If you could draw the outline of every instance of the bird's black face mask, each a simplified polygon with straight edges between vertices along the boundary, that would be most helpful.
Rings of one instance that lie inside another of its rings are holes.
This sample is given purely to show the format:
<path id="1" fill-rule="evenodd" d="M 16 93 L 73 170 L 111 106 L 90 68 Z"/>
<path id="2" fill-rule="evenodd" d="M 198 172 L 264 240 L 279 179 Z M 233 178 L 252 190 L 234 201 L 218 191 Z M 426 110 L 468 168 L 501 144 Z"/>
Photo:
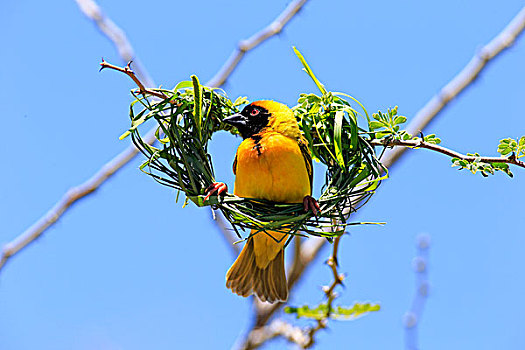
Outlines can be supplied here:
<path id="1" fill-rule="evenodd" d="M 258 133 L 265 127 L 268 125 L 270 115 L 267 109 L 259 106 L 253 105 L 247 105 L 241 113 L 237 113 L 222 120 L 224 122 L 236 127 L 243 138 L 244 139 L 248 138 Z"/>

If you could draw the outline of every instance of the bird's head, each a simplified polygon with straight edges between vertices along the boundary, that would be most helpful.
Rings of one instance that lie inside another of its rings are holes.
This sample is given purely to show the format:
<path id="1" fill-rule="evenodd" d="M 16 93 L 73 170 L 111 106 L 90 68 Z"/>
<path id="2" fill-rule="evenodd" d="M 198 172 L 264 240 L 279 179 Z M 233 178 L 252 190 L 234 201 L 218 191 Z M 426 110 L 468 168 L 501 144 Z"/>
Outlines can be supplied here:
<path id="1" fill-rule="evenodd" d="M 275 131 L 292 138 L 297 138 L 300 134 L 299 128 L 295 117 L 292 110 L 284 104 L 278 102 L 267 100 L 263 100 L 253 102 L 245 107 L 241 112 L 228 117 L 223 120 L 225 122 L 236 127 L 243 138 L 245 139 L 265 131 Z"/>

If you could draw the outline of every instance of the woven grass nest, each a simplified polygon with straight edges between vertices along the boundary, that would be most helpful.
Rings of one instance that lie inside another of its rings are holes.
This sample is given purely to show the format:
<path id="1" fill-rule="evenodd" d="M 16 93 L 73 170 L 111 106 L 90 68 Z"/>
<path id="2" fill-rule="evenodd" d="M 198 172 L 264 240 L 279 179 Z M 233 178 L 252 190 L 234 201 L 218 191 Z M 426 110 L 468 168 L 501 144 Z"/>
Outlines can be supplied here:
<path id="1" fill-rule="evenodd" d="M 327 91 L 312 73 L 302 56 L 297 52 L 307 72 L 319 88 L 322 94 L 301 94 L 296 105 L 293 109 L 301 130 L 308 141 L 313 159 L 326 165 L 325 182 L 321 190 L 323 194 L 317 199 L 322 211 L 316 219 L 311 211 L 305 214 L 302 203 L 294 204 L 277 203 L 255 198 L 241 198 L 229 193 L 222 197 L 213 196 L 207 201 L 203 202 L 205 189 L 215 180 L 212 158 L 208 152 L 208 143 L 215 132 L 222 130 L 237 134 L 235 128 L 222 122 L 224 118 L 239 112 L 242 106 L 249 102 L 244 98 L 239 98 L 233 103 L 222 90 L 202 86 L 196 77 L 192 75 L 192 80 L 179 83 L 173 90 L 157 89 L 167 97 L 153 102 L 136 92 L 132 92 L 136 99 L 130 107 L 131 127 L 123 136 L 131 135 L 132 141 L 148 159 L 139 168 L 160 183 L 185 193 L 186 201 L 190 200 L 198 206 L 212 205 L 222 212 L 240 238 L 240 232 L 247 229 L 280 231 L 295 234 L 306 234 L 330 238 L 342 234 L 347 225 L 362 224 L 346 222 L 350 213 L 357 210 L 373 193 L 383 178 L 381 174 L 386 171 L 379 161 L 374 148 L 367 141 L 371 132 L 358 127 L 358 112 L 351 106 L 350 101 L 360 106 L 364 113 L 362 120 L 370 122 L 363 106 L 349 95 Z M 142 139 L 138 126 L 153 118 L 158 124 L 156 136 L 160 146 L 151 146 Z M 143 105 L 136 114 L 137 104 Z"/>

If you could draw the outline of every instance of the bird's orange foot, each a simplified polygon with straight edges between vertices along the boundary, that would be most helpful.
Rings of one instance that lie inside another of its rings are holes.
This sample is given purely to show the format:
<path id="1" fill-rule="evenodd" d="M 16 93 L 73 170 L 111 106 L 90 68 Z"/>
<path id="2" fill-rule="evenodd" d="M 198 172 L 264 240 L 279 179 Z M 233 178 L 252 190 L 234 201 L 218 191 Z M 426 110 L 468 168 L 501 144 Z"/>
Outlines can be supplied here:
<path id="1" fill-rule="evenodd" d="M 306 195 L 303 200 L 303 204 L 305 212 L 309 212 L 311 210 L 316 218 L 318 217 L 318 213 L 320 212 L 320 207 L 316 199 L 309 195 Z"/>
<path id="2" fill-rule="evenodd" d="M 224 195 L 228 190 L 228 188 L 226 184 L 221 182 L 213 182 L 205 191 L 206 197 L 205 195 L 204 201 L 207 201 L 211 195 L 215 193 L 218 195 Z"/>

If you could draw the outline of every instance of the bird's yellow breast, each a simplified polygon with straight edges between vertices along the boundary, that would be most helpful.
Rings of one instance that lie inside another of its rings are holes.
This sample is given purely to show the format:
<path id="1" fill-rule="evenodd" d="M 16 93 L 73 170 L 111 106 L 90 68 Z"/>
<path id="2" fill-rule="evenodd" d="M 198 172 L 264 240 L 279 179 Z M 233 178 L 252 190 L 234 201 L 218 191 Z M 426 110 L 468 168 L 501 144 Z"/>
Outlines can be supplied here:
<path id="1" fill-rule="evenodd" d="M 300 203 L 306 195 L 310 195 L 310 181 L 304 158 L 296 140 L 275 132 L 268 132 L 259 137 L 246 138 L 238 148 L 236 157 L 236 174 L 234 194 L 241 197 L 265 199 L 278 202 L 293 203 Z"/>

